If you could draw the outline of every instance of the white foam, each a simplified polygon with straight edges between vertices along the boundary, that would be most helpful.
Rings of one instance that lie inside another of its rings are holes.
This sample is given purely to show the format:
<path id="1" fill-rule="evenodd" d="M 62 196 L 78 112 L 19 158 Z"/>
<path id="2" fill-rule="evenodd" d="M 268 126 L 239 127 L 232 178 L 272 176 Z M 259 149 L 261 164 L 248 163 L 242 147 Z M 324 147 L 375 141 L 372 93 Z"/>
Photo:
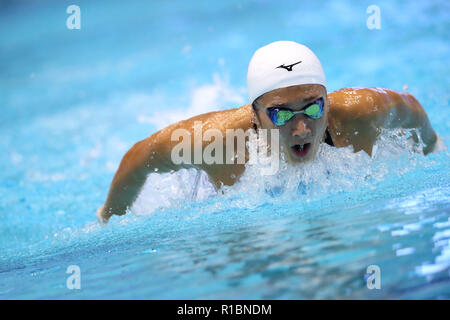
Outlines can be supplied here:
<path id="1" fill-rule="evenodd" d="M 268 199 L 275 202 L 295 199 L 302 196 L 304 201 L 312 201 L 334 193 L 351 192 L 363 187 L 375 188 L 376 183 L 383 180 L 389 175 L 401 175 L 413 169 L 421 160 L 426 161 L 425 157 L 420 154 L 420 148 L 412 144 L 405 132 L 389 132 L 382 135 L 377 142 L 377 150 L 371 157 L 363 151 L 354 153 L 352 147 L 340 148 L 335 148 L 325 144 L 320 145 L 318 153 L 313 161 L 297 165 L 291 165 L 281 160 L 279 171 L 274 175 L 266 176 L 261 174 L 261 170 L 264 165 L 246 163 L 246 170 L 235 185 L 222 187 L 221 191 L 217 196 L 214 206 L 237 206 L 251 208 L 259 205 Z M 160 208 L 178 206 L 185 204 L 192 200 L 201 201 L 216 194 L 205 173 L 201 173 L 197 198 L 191 199 L 197 171 L 193 169 L 187 170 L 183 169 L 172 174 L 160 174 L 154 173 L 149 176 L 141 193 L 130 210 L 137 215 L 147 215 Z"/>
<path id="2" fill-rule="evenodd" d="M 211 195 L 216 194 L 214 187 L 208 180 L 206 173 L 192 169 L 182 169 L 182 170 L 169 174 L 168 173 L 162 174 L 153 173 L 148 176 L 141 192 L 131 208 L 131 212 L 137 215 L 147 215 L 152 213 L 158 209 L 178 206 L 187 201 L 202 201 Z M 195 186 L 196 177 L 199 172 L 200 176 L 197 182 L 196 194 L 194 198 L 192 193 Z"/>

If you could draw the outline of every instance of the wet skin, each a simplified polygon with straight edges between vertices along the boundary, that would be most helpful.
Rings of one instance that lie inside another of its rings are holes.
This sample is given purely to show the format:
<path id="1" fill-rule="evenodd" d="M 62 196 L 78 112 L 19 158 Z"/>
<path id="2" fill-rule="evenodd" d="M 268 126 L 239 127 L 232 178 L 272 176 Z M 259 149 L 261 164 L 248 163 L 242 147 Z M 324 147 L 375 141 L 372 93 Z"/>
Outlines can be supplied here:
<path id="1" fill-rule="evenodd" d="M 173 131 L 180 128 L 193 132 L 194 122 L 201 121 L 203 131 L 216 128 L 225 138 L 227 129 L 241 129 L 245 131 L 256 127 L 264 129 L 279 129 L 281 151 L 286 155 L 285 160 L 294 164 L 312 160 L 316 154 L 320 143 L 324 141 L 324 133 L 327 128 L 335 147 L 353 146 L 355 152 L 363 150 L 371 156 L 373 146 L 382 129 L 414 128 L 424 143 L 424 155 L 432 152 L 435 146 L 437 137 L 422 106 L 412 95 L 386 89 L 372 88 L 345 88 L 328 94 L 322 85 L 300 85 L 270 91 L 257 99 L 253 108 L 250 103 L 239 108 L 203 114 L 173 124 L 136 143 L 124 156 L 111 184 L 105 204 L 97 210 L 97 216 L 100 222 L 106 222 L 113 214 L 124 215 L 137 197 L 146 180 L 147 175 L 157 169 L 158 173 L 172 172 L 184 168 L 197 168 L 205 171 L 217 190 L 223 185 L 233 185 L 245 170 L 245 164 L 185 164 L 175 165 L 171 159 L 171 150 L 180 142 L 171 140 Z M 324 100 L 324 115 L 318 119 L 313 119 L 303 114 L 297 114 L 283 126 L 275 126 L 267 115 L 266 109 L 277 105 L 297 112 L 321 96 Z M 210 142 L 203 141 L 202 145 L 204 149 Z"/>

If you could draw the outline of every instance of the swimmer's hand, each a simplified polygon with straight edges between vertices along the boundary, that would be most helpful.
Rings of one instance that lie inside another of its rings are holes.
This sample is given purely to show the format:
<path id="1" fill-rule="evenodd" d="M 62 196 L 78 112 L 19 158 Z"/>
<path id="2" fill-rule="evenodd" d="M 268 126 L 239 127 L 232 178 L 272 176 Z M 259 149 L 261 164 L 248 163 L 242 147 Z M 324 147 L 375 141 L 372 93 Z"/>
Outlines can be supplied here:
<path id="1" fill-rule="evenodd" d="M 106 224 L 108 222 L 109 218 L 104 211 L 104 205 L 103 205 L 98 208 L 96 213 L 98 221 L 101 224 Z"/>

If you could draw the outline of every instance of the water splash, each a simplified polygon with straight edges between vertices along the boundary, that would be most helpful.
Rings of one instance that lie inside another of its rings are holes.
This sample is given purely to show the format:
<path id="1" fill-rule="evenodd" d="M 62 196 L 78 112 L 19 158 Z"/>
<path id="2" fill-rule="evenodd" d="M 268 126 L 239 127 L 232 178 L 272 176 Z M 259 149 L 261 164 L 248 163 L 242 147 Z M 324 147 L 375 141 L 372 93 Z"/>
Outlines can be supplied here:
<path id="1" fill-rule="evenodd" d="M 240 207 L 253 208 L 267 202 L 276 203 L 283 203 L 287 201 L 297 201 L 305 203 L 324 200 L 331 195 L 344 194 L 358 194 L 358 189 L 363 194 L 369 192 L 375 194 L 378 184 L 386 180 L 400 177 L 420 166 L 428 166 L 430 160 L 423 156 L 422 150 L 423 146 L 421 141 L 414 142 L 413 132 L 406 130 L 382 131 L 375 144 L 372 157 L 363 151 L 354 153 L 352 146 L 341 148 L 335 148 L 322 143 L 314 160 L 310 162 L 297 165 L 292 165 L 280 160 L 280 167 L 275 175 L 261 175 L 261 171 L 265 166 L 263 161 L 257 164 L 247 163 L 245 172 L 234 186 L 223 186 L 218 194 L 203 171 L 199 175 L 195 169 L 183 170 L 169 174 L 150 174 L 141 193 L 130 211 L 137 215 L 147 215 L 163 208 L 175 208 L 194 202 L 201 203 L 205 200 L 212 197 L 214 205 L 210 210 L 215 210 L 219 207 Z M 191 195 L 196 188 L 197 197 L 193 199 Z M 210 211 L 206 203 L 203 212 Z"/>

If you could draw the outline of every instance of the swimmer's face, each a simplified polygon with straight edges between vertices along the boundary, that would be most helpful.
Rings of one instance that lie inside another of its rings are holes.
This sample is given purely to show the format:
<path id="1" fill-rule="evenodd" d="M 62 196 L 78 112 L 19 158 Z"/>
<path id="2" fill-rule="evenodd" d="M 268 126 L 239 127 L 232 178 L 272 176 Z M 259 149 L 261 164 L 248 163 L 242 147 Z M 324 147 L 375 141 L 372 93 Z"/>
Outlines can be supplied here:
<path id="1" fill-rule="evenodd" d="M 327 124 L 327 117 L 329 108 L 326 90 L 324 86 L 316 84 L 308 84 L 288 87 L 274 90 L 266 93 L 255 100 L 254 106 L 260 127 L 264 129 L 279 129 L 280 145 L 281 151 L 286 155 L 285 160 L 291 163 L 297 163 L 311 160 L 317 152 L 319 145 L 323 139 Z M 269 117 L 267 110 L 276 107 L 296 111 L 300 111 L 315 101 L 321 97 L 324 102 L 324 110 L 323 114 L 320 118 L 315 119 L 301 113 L 297 114 L 283 125 L 279 126 L 275 125 Z"/>

